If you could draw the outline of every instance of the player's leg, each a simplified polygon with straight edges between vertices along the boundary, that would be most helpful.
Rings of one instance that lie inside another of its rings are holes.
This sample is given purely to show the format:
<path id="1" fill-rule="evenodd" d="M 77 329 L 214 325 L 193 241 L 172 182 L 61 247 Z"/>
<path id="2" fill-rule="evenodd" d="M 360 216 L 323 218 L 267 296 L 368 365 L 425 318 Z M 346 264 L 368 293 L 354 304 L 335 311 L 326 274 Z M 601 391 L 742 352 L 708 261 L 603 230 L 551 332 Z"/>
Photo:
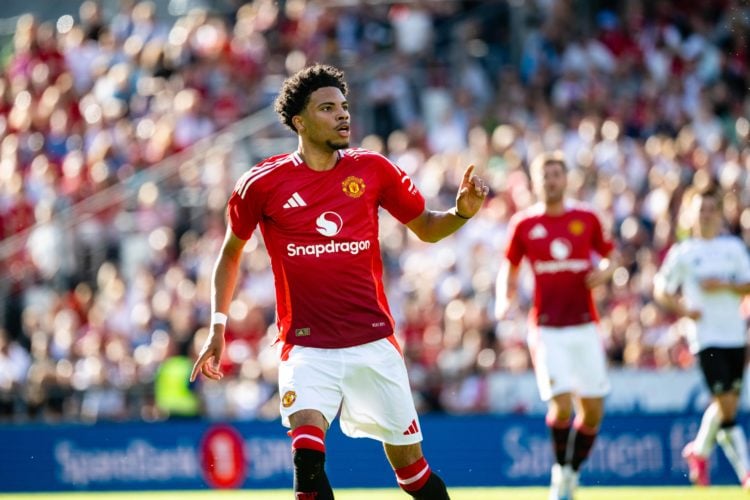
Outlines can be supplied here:
<path id="1" fill-rule="evenodd" d="M 688 476 L 692 484 L 699 486 L 708 486 L 710 483 L 709 466 L 708 459 L 713 449 L 719 427 L 720 421 L 718 414 L 718 406 L 714 401 L 704 412 L 699 430 L 694 440 L 687 443 L 682 450 L 682 455 L 686 462 L 688 467 Z"/>
<path id="2" fill-rule="evenodd" d="M 342 392 L 339 381 L 340 373 L 340 360 L 338 350 L 318 349 L 295 346 L 280 362 L 279 373 L 280 412 L 283 425 L 291 428 L 289 434 L 292 439 L 292 449 L 294 469 L 294 484 L 295 500 L 333 500 L 333 493 L 325 471 L 325 434 L 331 421 L 335 418 L 342 398 Z"/>
<path id="3" fill-rule="evenodd" d="M 576 416 L 574 420 L 568 445 L 568 459 L 572 471 L 568 478 L 568 492 L 571 499 L 577 487 L 581 466 L 589 456 L 596 440 L 604 414 L 604 397 L 609 393 L 610 387 L 606 365 L 606 356 L 595 324 L 592 323 L 568 328 L 571 340 L 568 346 L 571 350 L 571 374 L 576 396 L 574 400 Z"/>
<path id="4" fill-rule="evenodd" d="M 737 422 L 736 417 L 736 413 L 740 395 L 734 392 L 730 392 L 721 395 L 716 398 L 718 405 L 721 418 L 721 423 L 716 438 L 724 453 L 734 469 L 740 482 L 746 487 L 750 487 L 750 481 L 748 478 L 749 467 L 748 460 L 747 439 L 743 429 Z"/>
<path id="5" fill-rule="evenodd" d="M 331 500 L 335 497 L 325 471 L 325 435 L 328 425 L 324 415 L 316 410 L 301 410 L 289 416 L 291 427 L 292 448 L 294 469 L 294 484 L 295 500 Z"/>
<path id="6" fill-rule="evenodd" d="M 343 380 L 344 393 L 339 424 L 344 434 L 353 437 L 368 437 L 382 442 L 387 456 L 394 470 L 398 484 L 406 492 L 416 499 L 443 500 L 449 498 L 446 487 L 441 478 L 432 471 L 422 453 L 421 445 L 422 433 L 412 395 L 404 360 L 394 338 L 390 338 L 348 349 Z"/>
<path id="7" fill-rule="evenodd" d="M 556 462 L 562 466 L 569 463 L 568 449 L 571 427 L 571 418 L 573 411 L 573 401 L 571 393 L 567 392 L 565 393 L 556 395 L 549 400 L 545 420 L 550 432 L 554 454 Z"/>
<path id="8" fill-rule="evenodd" d="M 598 434 L 599 428 L 604 415 L 604 398 L 600 397 L 592 398 L 585 398 L 581 397 L 576 399 L 576 416 L 573 426 L 573 433 L 570 443 L 570 462 L 574 471 L 578 471 L 583 463 L 588 457 Z"/>
<path id="9" fill-rule="evenodd" d="M 695 438 L 686 447 L 685 454 L 693 454 L 705 459 L 711 455 L 715 446 L 717 433 L 720 427 L 721 419 L 719 412 L 719 405 L 714 397 L 711 403 L 706 409 L 703 414 L 699 428 Z"/>
<path id="10" fill-rule="evenodd" d="M 392 445 L 384 442 L 385 453 L 395 472 L 399 486 L 407 493 L 416 499 L 425 500 L 448 500 L 449 496 L 445 484 L 439 476 L 432 471 L 423 454 L 420 443 L 405 445 Z"/>
<path id="11" fill-rule="evenodd" d="M 692 484 L 699 486 L 706 486 L 710 485 L 709 465 L 708 460 L 713 450 L 714 445 L 721 422 L 719 406 L 714 394 L 711 403 L 704 412 L 698 432 L 693 440 L 687 443 L 683 449 L 682 454 L 688 466 L 688 476 Z M 700 368 L 707 386 L 713 393 L 715 388 L 720 388 L 723 369 L 717 355 L 717 350 L 713 348 L 708 348 L 698 352 L 697 357 Z"/>
<path id="12" fill-rule="evenodd" d="M 734 469 L 741 484 L 746 488 L 750 488 L 750 460 L 748 456 L 747 439 L 743 429 L 737 422 L 737 415 L 745 361 L 745 349 L 740 347 L 735 349 L 721 349 L 716 353 L 722 368 L 721 382 L 713 385 L 715 392 L 714 396 L 717 405 L 720 422 L 720 427 L 716 436 L 718 442 Z"/>
<path id="13" fill-rule="evenodd" d="M 549 401 L 546 417 L 546 423 L 550 430 L 555 462 L 551 468 L 549 500 L 569 500 L 571 496 L 570 483 L 573 470 L 570 464 L 570 457 L 568 452 L 571 427 L 571 417 L 573 410 L 572 397 L 570 392 L 554 395 Z"/>
<path id="14" fill-rule="evenodd" d="M 572 367 L 572 360 L 568 346 L 569 338 L 564 329 L 560 328 L 540 327 L 529 336 L 529 347 L 532 357 L 538 390 L 541 399 L 547 402 L 547 412 L 545 421 L 550 430 L 550 435 L 555 461 L 551 468 L 549 500 L 562 500 L 570 498 L 568 488 L 569 478 L 572 472 L 567 451 L 570 434 L 573 408 L 571 393 L 573 388 Z"/>

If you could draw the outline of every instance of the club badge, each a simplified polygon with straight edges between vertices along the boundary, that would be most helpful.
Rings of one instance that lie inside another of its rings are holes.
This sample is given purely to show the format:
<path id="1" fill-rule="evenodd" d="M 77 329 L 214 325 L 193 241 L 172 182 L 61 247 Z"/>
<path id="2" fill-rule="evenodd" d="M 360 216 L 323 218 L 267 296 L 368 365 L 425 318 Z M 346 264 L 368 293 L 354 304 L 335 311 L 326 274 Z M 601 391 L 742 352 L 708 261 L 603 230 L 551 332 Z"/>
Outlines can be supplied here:
<path id="1" fill-rule="evenodd" d="M 360 178 L 353 176 L 348 176 L 342 183 L 342 189 L 345 194 L 350 197 L 354 198 L 358 198 L 362 196 L 365 190 L 365 184 L 362 178 Z"/>

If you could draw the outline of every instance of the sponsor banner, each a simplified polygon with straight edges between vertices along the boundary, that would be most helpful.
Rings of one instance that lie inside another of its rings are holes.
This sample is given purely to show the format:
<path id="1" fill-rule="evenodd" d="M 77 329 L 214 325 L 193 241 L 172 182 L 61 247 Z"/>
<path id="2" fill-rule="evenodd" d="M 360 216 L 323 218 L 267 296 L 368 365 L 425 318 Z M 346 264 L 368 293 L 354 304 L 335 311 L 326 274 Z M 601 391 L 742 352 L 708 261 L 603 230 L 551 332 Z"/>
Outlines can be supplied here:
<path id="1" fill-rule="evenodd" d="M 610 370 L 609 375 L 612 389 L 606 400 L 606 407 L 609 414 L 684 412 L 688 413 L 701 412 L 710 403 L 710 396 L 701 373 L 697 368 L 689 370 L 661 370 L 655 371 L 622 369 Z M 517 414 L 542 415 L 546 414 L 546 404 L 539 398 L 534 374 L 530 372 L 519 374 L 502 373 L 498 372 L 488 378 L 490 409 L 495 414 Z M 750 411 L 750 384 L 743 387 L 740 404 L 743 411 Z"/>
<path id="2" fill-rule="evenodd" d="M 289 439 L 279 422 L 247 422 L 217 423 L 197 421 L 80 425 L 3 425 L 0 429 L 0 492 L 27 491 L 208 489 L 213 488 L 291 488 L 293 467 Z M 483 486 L 544 485 L 548 483 L 552 456 L 548 430 L 539 416 L 448 416 L 426 415 L 420 421 L 425 440 L 423 444 L 428 461 L 450 486 Z M 680 450 L 694 435 L 700 422 L 699 413 L 610 415 L 606 418 L 592 455 L 582 470 L 581 485 L 671 485 L 688 484 L 686 468 Z M 327 438 L 327 472 L 334 488 L 361 487 L 396 487 L 394 476 L 378 442 L 344 437 L 335 422 Z M 711 461 L 713 483 L 736 484 L 731 468 L 719 451 Z"/>

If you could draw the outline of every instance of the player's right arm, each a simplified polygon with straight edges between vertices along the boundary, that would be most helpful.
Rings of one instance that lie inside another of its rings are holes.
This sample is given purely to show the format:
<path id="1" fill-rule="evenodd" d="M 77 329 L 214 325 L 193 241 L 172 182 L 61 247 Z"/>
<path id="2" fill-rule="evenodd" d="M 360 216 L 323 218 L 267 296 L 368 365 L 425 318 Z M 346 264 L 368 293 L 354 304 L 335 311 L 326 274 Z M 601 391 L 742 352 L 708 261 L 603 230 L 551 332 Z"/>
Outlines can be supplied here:
<path id="1" fill-rule="evenodd" d="M 520 264 L 526 253 L 526 248 L 520 235 L 519 226 L 523 220 L 523 214 L 519 213 L 510 218 L 508 229 L 508 237 L 503 257 L 496 280 L 495 287 L 495 301 L 494 314 L 496 320 L 501 320 L 505 318 L 516 299 L 518 287 L 518 280 Z"/>
<path id="2" fill-rule="evenodd" d="M 243 249 L 247 241 L 242 239 L 235 235 L 230 226 L 228 226 L 222 246 L 214 267 L 211 286 L 211 315 L 213 319 L 215 313 L 227 314 L 236 286 Z M 220 363 L 225 343 L 224 337 L 225 325 L 219 323 L 215 323 L 210 326 L 210 331 L 194 364 L 190 379 L 194 381 L 199 373 L 213 380 L 220 380 L 223 375 L 220 370 Z"/>
<path id="3" fill-rule="evenodd" d="M 497 276 L 495 287 L 495 305 L 494 312 L 496 320 L 504 319 L 510 308 L 515 301 L 517 293 L 518 284 L 519 266 L 511 263 L 509 259 L 504 258 Z"/>

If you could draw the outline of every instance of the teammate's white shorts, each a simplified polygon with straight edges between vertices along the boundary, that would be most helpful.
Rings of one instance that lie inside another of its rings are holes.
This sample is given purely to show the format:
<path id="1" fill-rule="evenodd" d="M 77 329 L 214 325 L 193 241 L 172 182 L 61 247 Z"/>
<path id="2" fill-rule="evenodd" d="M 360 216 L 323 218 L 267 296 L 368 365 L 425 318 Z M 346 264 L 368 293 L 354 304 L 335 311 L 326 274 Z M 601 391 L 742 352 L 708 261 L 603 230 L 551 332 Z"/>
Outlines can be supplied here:
<path id="1" fill-rule="evenodd" d="M 395 345 L 387 338 L 362 345 L 345 348 L 329 349 L 295 346 L 290 351 L 286 360 L 281 361 L 279 368 L 279 392 L 281 399 L 280 410 L 283 426 L 290 427 L 289 416 L 297 411 L 309 409 L 320 411 L 330 425 L 340 409 L 340 427 L 344 434 L 351 437 L 368 437 L 385 443 L 397 445 L 413 444 L 422 441 L 422 435 L 403 357 Z"/>
<path id="2" fill-rule="evenodd" d="M 541 400 L 546 401 L 557 395 L 570 392 L 585 398 L 603 397 L 609 393 L 610 385 L 606 369 L 606 357 L 596 323 L 585 324 L 563 327 L 539 327 L 529 335 L 528 342 L 533 361 L 537 384 Z"/>

